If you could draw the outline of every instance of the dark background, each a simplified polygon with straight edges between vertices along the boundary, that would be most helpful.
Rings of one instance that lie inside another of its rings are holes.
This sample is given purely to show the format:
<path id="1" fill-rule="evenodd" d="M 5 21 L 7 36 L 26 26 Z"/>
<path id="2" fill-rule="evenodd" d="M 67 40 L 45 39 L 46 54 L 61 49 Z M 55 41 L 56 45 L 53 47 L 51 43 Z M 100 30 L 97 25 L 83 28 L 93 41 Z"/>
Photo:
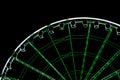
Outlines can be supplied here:
<path id="1" fill-rule="evenodd" d="M 119 11 L 114 9 L 116 9 L 116 8 L 102 7 L 102 5 L 93 5 L 93 7 L 92 8 L 90 4 L 90 6 L 86 4 L 84 5 L 78 4 L 77 3 L 75 7 L 73 4 L 66 3 L 63 7 L 63 5 L 62 3 L 52 4 L 48 4 L 50 5 L 40 3 L 36 4 L 32 3 L 31 4 L 27 3 L 22 4 L 24 3 L 15 2 L 11 4 L 7 3 L 3 3 L 5 4 L 1 7 L 1 18 L 0 23 L 1 21 L 0 28 L 0 74 L 2 70 L 2 69 L 5 64 L 5 63 L 14 50 L 25 38 L 38 29 L 48 24 L 62 19 L 76 17 L 95 17 L 105 19 L 118 23 L 120 23 L 120 20 Z M 101 8 L 96 8 L 99 6 Z"/>

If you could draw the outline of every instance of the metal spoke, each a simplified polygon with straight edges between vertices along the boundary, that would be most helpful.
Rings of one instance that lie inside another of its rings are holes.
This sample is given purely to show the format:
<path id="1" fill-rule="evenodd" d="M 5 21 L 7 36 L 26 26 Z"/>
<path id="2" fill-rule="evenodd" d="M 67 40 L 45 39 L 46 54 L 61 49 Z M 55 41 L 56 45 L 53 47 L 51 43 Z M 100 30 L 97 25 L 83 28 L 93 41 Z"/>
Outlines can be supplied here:
<path id="1" fill-rule="evenodd" d="M 107 80 L 117 75 L 118 75 L 118 72 L 120 75 L 120 69 L 119 69 L 114 72 L 108 75 L 101 79 L 102 80 Z"/>
<path id="2" fill-rule="evenodd" d="M 34 45 L 30 42 L 28 40 L 28 42 L 34 49 L 46 62 L 53 68 L 60 77 L 64 80 L 66 80 L 62 74 L 50 63 L 51 62 L 47 60 L 49 59 L 45 58 L 45 57 Z"/>
<path id="3" fill-rule="evenodd" d="M 87 80 L 91 73 L 99 57 L 102 52 L 104 47 L 110 36 L 113 28 L 110 28 L 108 33 L 106 37 L 103 42 L 103 43 L 100 48 L 92 64 L 89 70 L 88 71 L 87 76 L 86 74 L 85 80 Z"/>
<path id="4" fill-rule="evenodd" d="M 72 55 L 73 66 L 75 75 L 75 80 L 77 80 L 76 72 L 75 65 L 74 55 L 73 51 L 72 38 L 71 32 L 69 24 L 68 25 L 68 30 L 70 38 L 70 44 Z"/>
<path id="5" fill-rule="evenodd" d="M 71 80 L 72 80 L 72 79 L 68 70 L 63 60 L 57 47 L 56 46 L 56 45 L 53 40 L 51 35 L 48 31 L 48 34 L 53 45 L 57 53 L 60 58 L 61 61 L 66 71 L 67 72 L 70 79 Z"/>
<path id="6" fill-rule="evenodd" d="M 90 34 L 91 24 L 89 24 L 87 37 L 86 40 L 86 44 L 84 53 L 83 58 L 82 67 L 80 75 L 80 80 L 82 80 L 82 78 L 84 70 L 85 61 L 87 52 L 88 45 L 89 37 L 90 39 Z"/>
<path id="7" fill-rule="evenodd" d="M 120 52 L 120 50 L 114 54 L 105 64 L 105 65 L 100 68 L 100 70 L 98 70 L 96 74 L 91 78 L 91 80 L 95 80 L 107 67 L 119 56 Z"/>
<path id="8" fill-rule="evenodd" d="M 28 64 L 17 58 L 16 57 L 16 61 L 29 68 L 34 71 L 38 73 L 51 80 L 56 80 L 54 78 L 48 75 L 34 67 Z"/>

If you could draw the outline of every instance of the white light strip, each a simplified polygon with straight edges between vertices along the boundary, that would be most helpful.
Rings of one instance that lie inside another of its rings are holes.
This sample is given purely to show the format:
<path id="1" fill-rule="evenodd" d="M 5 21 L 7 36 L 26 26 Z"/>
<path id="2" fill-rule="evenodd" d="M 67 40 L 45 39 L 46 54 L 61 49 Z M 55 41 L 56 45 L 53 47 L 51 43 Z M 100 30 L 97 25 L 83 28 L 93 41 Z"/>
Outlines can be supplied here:
<path id="1" fill-rule="evenodd" d="M 51 25 L 57 24 L 58 23 L 69 20 L 82 19 L 88 19 L 102 21 L 107 22 L 115 25 L 119 27 L 120 27 L 120 25 L 111 21 L 110 21 L 103 19 L 96 18 L 90 17 L 76 17 L 74 18 L 70 18 L 57 21 L 50 24 Z M 38 32 L 46 28 L 48 26 L 45 26 L 41 28 L 34 32 L 26 38 L 26 39 L 21 42 L 15 50 L 15 51 L 27 40 L 32 36 Z"/>

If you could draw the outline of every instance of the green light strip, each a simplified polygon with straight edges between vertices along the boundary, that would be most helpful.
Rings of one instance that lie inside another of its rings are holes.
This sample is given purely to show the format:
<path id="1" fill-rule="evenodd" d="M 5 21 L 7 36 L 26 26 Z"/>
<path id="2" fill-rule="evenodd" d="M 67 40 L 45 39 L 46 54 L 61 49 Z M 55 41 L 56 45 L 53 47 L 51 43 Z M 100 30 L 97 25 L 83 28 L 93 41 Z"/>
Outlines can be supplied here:
<path id="1" fill-rule="evenodd" d="M 72 39 L 71 35 L 70 26 L 68 24 L 68 30 L 70 38 L 70 45 L 72 54 L 72 58 L 74 70 L 75 76 L 75 80 L 77 80 L 76 72 L 75 69 L 76 71 L 75 66 L 74 55 L 73 50 Z"/>
<path id="2" fill-rule="evenodd" d="M 72 79 L 68 70 L 62 58 L 58 49 L 57 49 L 56 45 L 53 40 L 51 35 L 48 31 L 48 34 L 53 45 L 58 55 L 59 56 L 62 63 L 66 71 L 67 72 L 70 79 L 71 80 L 72 80 Z"/>
<path id="3" fill-rule="evenodd" d="M 114 72 L 101 79 L 102 80 L 107 80 L 119 74 L 117 73 L 120 73 L 120 69 L 119 69 Z"/>
<path id="4" fill-rule="evenodd" d="M 88 45 L 88 43 L 90 35 L 91 24 L 89 24 L 87 37 L 86 40 L 86 44 L 84 54 L 83 58 L 82 67 L 80 75 L 80 80 L 82 80 L 83 72 L 84 72 L 84 68 L 86 56 Z"/>
<path id="5" fill-rule="evenodd" d="M 36 52 L 49 64 L 57 73 L 63 80 L 66 80 L 62 74 L 50 63 L 47 59 L 48 58 L 44 58 L 46 57 L 35 47 L 32 43 L 28 41 L 28 42 L 31 46 L 32 47 L 33 47 Z"/>
<path id="6" fill-rule="evenodd" d="M 106 37 L 103 42 L 103 43 L 100 48 L 92 64 L 89 70 L 88 71 L 88 72 L 84 80 L 87 80 L 91 73 L 99 57 L 102 52 L 103 49 L 111 34 L 113 28 L 110 28 L 108 33 Z"/>
<path id="7" fill-rule="evenodd" d="M 38 73 L 51 80 L 56 80 L 54 78 L 48 75 L 41 71 L 30 65 L 17 58 L 16 61 L 20 63 L 34 71 Z"/>
<path id="8" fill-rule="evenodd" d="M 120 50 L 114 54 L 115 55 L 111 57 L 105 64 L 105 65 L 100 68 L 101 69 L 97 71 L 97 73 L 89 80 L 95 80 L 107 67 L 119 56 L 120 52 Z"/>
<path id="9" fill-rule="evenodd" d="M 6 78 L 1 80 L 21 80 L 16 78 L 11 77 L 4 77 Z"/>

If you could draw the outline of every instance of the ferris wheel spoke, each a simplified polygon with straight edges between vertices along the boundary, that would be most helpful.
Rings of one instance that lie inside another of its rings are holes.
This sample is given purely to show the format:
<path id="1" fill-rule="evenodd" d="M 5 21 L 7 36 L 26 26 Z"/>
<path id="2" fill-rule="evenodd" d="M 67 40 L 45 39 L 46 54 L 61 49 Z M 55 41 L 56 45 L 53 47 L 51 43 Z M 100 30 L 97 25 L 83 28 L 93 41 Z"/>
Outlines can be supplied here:
<path id="1" fill-rule="evenodd" d="M 83 58 L 82 67 L 80 75 L 80 80 L 82 80 L 82 78 L 84 70 L 85 61 L 87 52 L 88 45 L 89 37 L 90 39 L 90 34 L 91 24 L 89 24 L 87 37 L 86 40 L 86 44 L 84 53 Z"/>
<path id="2" fill-rule="evenodd" d="M 88 71 L 87 76 L 86 74 L 85 80 L 87 80 L 91 73 L 99 57 L 103 50 L 105 45 L 109 38 L 112 32 L 112 29 L 114 28 L 110 28 L 108 33 L 101 46 L 93 62 L 91 66 Z"/>
<path id="3" fill-rule="evenodd" d="M 105 64 L 105 65 L 100 68 L 94 76 L 92 76 L 91 80 L 95 80 L 107 67 L 120 55 L 120 50 L 116 52 Z"/>
<path id="4" fill-rule="evenodd" d="M 12 77 L 7 77 L 9 76 L 5 77 L 5 79 L 1 79 L 1 78 L 0 76 L 0 80 L 20 80 L 20 79 Z"/>
<path id="5" fill-rule="evenodd" d="M 31 46 L 32 47 L 33 47 L 36 52 L 49 64 L 56 72 L 63 80 L 66 80 L 64 76 L 51 64 L 50 61 L 49 62 L 47 58 L 45 58 L 45 57 L 34 45 L 30 42 L 28 40 L 28 42 Z"/>
<path id="6" fill-rule="evenodd" d="M 16 61 L 29 68 L 34 71 L 38 73 L 51 80 L 56 80 L 54 78 L 48 75 L 36 68 L 28 64 L 21 60 L 17 58 L 16 57 Z"/>
<path id="7" fill-rule="evenodd" d="M 70 44 L 72 55 L 73 66 L 75 75 L 75 80 L 77 80 L 76 72 L 75 65 L 74 55 L 73 51 L 72 38 L 71 32 L 69 24 L 68 25 L 68 29 L 70 41 Z"/>
<path id="8" fill-rule="evenodd" d="M 120 77 L 119 75 L 120 73 L 120 69 L 119 69 L 114 72 L 102 78 L 101 80 L 108 80 L 117 75 Z"/>
<path id="9" fill-rule="evenodd" d="M 70 79 L 71 80 L 72 80 L 72 79 L 68 70 L 64 62 L 58 49 L 56 46 L 56 45 L 50 33 L 47 31 L 51 41 L 58 55 L 59 56 L 62 63 L 66 71 L 67 72 Z"/>

